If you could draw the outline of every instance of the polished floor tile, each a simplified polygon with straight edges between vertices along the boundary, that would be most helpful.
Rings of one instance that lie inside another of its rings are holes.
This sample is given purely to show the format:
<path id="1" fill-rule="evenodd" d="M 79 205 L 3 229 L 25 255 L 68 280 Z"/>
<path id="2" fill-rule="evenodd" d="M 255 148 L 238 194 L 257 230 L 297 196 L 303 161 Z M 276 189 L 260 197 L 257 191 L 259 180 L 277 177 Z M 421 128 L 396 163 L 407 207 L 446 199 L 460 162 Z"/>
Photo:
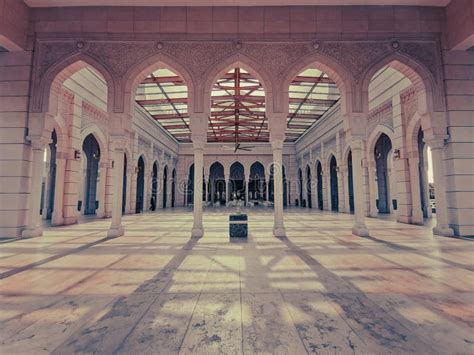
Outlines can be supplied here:
<path id="1" fill-rule="evenodd" d="M 251 354 L 256 353 L 279 354 L 474 354 L 474 243 L 466 240 L 433 236 L 429 227 L 399 224 L 389 220 L 367 219 L 371 237 L 363 238 L 351 235 L 352 216 L 305 209 L 289 209 L 285 211 L 286 238 L 272 237 L 272 213 L 268 210 L 249 210 L 249 239 L 242 241 L 228 240 L 227 210 L 204 210 L 205 236 L 191 239 L 192 213 L 188 210 L 176 209 L 147 214 L 124 216 L 125 237 L 106 239 L 109 220 L 92 220 L 78 225 L 46 229 L 41 238 L 17 240 L 1 244 L 0 259 L 0 354 Z"/>

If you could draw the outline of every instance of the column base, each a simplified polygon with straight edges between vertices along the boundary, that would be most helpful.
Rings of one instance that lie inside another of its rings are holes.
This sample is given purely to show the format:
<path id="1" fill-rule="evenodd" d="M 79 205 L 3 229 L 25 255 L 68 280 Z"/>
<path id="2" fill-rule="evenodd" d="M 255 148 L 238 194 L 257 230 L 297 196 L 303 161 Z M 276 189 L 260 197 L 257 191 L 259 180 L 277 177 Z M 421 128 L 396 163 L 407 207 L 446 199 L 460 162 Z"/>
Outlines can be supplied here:
<path id="1" fill-rule="evenodd" d="M 369 235 L 369 231 L 365 225 L 354 225 L 352 229 L 352 234 L 357 236 L 364 237 L 368 237 Z"/>
<path id="2" fill-rule="evenodd" d="M 51 221 L 51 225 L 55 227 L 57 226 L 61 226 L 64 225 L 64 219 L 61 217 L 59 217 L 55 218 L 54 214 Z"/>
<path id="3" fill-rule="evenodd" d="M 35 228 L 28 228 L 23 230 L 21 235 L 23 239 L 24 238 L 33 238 L 42 236 L 42 233 L 43 231 L 41 227 L 37 227 Z"/>
<path id="4" fill-rule="evenodd" d="M 203 236 L 204 232 L 203 228 L 201 227 L 193 227 L 192 229 L 191 236 L 199 238 Z"/>
<path id="5" fill-rule="evenodd" d="M 450 237 L 454 236 L 454 232 L 453 229 L 448 226 L 437 226 L 432 229 L 433 233 L 433 234 L 443 236 Z"/>
<path id="6" fill-rule="evenodd" d="M 110 227 L 110 228 L 107 232 L 107 237 L 110 238 L 114 238 L 119 237 L 123 235 L 124 235 L 124 230 L 122 226 L 120 225 L 121 226 L 114 227 Z"/>
<path id="7" fill-rule="evenodd" d="M 284 227 L 274 227 L 273 230 L 273 235 L 276 237 L 286 237 L 286 231 Z"/>

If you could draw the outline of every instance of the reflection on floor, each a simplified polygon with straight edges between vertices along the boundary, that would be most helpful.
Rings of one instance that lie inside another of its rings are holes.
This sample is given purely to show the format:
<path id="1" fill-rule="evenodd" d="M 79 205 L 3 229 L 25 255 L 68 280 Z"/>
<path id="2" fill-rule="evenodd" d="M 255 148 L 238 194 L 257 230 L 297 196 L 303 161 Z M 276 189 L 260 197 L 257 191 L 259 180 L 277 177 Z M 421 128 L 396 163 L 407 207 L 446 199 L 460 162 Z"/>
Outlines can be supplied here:
<path id="1" fill-rule="evenodd" d="M 138 354 L 209 353 L 328 353 L 401 354 L 472 353 L 474 341 L 474 289 L 473 242 L 432 236 L 429 228 L 368 219 L 372 237 L 362 238 L 351 235 L 352 216 L 296 209 L 286 210 L 287 238 L 276 239 L 271 235 L 272 216 L 269 210 L 250 214 L 249 242 L 230 243 L 228 239 L 227 215 L 221 211 L 205 213 L 205 237 L 198 239 L 190 238 L 192 214 L 186 210 L 124 217 L 126 236 L 110 240 L 104 238 L 109 220 L 99 220 L 80 225 L 48 229 L 42 238 L 23 240 L 0 244 L 0 354 L 134 353 Z"/>

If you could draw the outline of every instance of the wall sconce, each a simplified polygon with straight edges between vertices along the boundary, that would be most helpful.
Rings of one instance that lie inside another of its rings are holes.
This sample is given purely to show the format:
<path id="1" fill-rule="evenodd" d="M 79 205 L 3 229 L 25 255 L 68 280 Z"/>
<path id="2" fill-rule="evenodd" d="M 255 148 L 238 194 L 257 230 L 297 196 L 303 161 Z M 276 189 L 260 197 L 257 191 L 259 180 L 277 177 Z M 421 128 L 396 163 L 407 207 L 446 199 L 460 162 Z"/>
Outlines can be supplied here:
<path id="1" fill-rule="evenodd" d="M 340 171 L 340 170 L 339 166 L 336 166 L 335 170 L 338 174 Z"/>
<path id="2" fill-rule="evenodd" d="M 80 160 L 81 158 L 81 152 L 79 150 L 75 150 L 74 153 L 74 159 L 76 160 Z"/>
<path id="3" fill-rule="evenodd" d="M 396 159 L 400 159 L 401 154 L 400 149 L 395 149 L 393 153 L 393 158 Z"/>
<path id="4" fill-rule="evenodd" d="M 135 167 L 135 173 L 137 173 L 141 170 L 140 169 L 139 167 Z"/>

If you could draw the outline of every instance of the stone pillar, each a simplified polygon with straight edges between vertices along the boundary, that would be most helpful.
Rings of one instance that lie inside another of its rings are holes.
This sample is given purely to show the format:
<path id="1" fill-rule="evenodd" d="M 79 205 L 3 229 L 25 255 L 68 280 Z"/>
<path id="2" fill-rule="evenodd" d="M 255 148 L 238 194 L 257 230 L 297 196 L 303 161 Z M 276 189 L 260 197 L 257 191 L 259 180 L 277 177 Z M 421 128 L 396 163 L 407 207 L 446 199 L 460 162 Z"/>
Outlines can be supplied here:
<path id="1" fill-rule="evenodd" d="M 163 209 L 163 191 L 164 193 L 163 184 L 163 173 L 162 164 L 160 164 L 159 167 L 157 178 L 158 179 L 157 184 L 157 192 L 156 197 L 157 195 L 156 211 L 160 210 L 158 209 Z"/>
<path id="2" fill-rule="evenodd" d="M 204 176 L 204 193 L 205 195 L 204 202 L 208 203 L 210 199 L 209 196 L 210 189 L 208 188 L 210 187 L 209 182 L 209 176 Z"/>
<path id="3" fill-rule="evenodd" d="M 63 206 L 64 208 L 64 195 L 65 173 L 67 157 L 67 153 L 63 152 L 58 152 L 56 156 L 56 180 L 55 185 L 54 204 L 54 208 L 52 216 L 51 225 L 56 226 L 63 225 L 64 221 Z"/>
<path id="4" fill-rule="evenodd" d="M 376 203 L 377 198 L 377 190 L 376 173 L 375 162 L 371 159 L 369 161 L 367 169 L 368 169 L 369 187 L 369 215 L 372 217 L 378 217 L 378 211 Z M 353 169 L 353 180 L 355 183 L 355 174 Z M 355 194 L 354 197 L 354 205 L 355 203 Z"/>
<path id="5" fill-rule="evenodd" d="M 128 161 L 127 172 L 126 198 L 125 213 L 125 214 L 129 214 L 133 212 L 134 210 L 134 204 L 135 198 L 132 193 L 133 190 L 132 185 L 136 183 L 136 173 L 134 172 L 135 166 L 133 165 L 133 161 L 130 161 L 129 163 Z M 123 162 L 122 164 L 122 174 L 123 172 Z M 114 175 L 114 182 L 115 180 L 115 173 Z M 114 200 L 114 198 L 111 199 Z M 122 178 L 123 180 L 123 175 Z M 112 209 L 113 211 L 113 206 Z"/>
<path id="6" fill-rule="evenodd" d="M 340 166 L 340 171 L 343 188 L 344 192 L 343 196 L 344 200 L 343 199 L 344 206 L 343 211 L 346 213 L 350 213 L 349 191 L 349 182 L 348 178 L 349 172 L 348 168 L 345 166 Z"/>
<path id="7" fill-rule="evenodd" d="M 265 174 L 265 201 L 269 201 L 269 190 L 270 174 Z"/>
<path id="8" fill-rule="evenodd" d="M 27 220 L 27 227 L 22 232 L 22 237 L 26 238 L 37 237 L 42 235 L 41 217 L 40 213 L 42 181 L 43 177 L 44 163 L 44 151 L 46 147 L 50 142 L 49 140 L 43 137 L 34 138 L 30 138 L 32 149 L 32 169 L 31 186 L 29 200 Z"/>
<path id="9" fill-rule="evenodd" d="M 107 163 L 105 162 L 101 162 L 99 166 L 99 171 L 98 192 L 97 194 L 99 202 L 99 206 L 96 212 L 97 217 L 100 218 L 104 218 L 105 216 L 105 194 L 106 186 L 107 166 L 106 168 Z"/>
<path id="10" fill-rule="evenodd" d="M 411 223 L 415 224 L 424 225 L 423 213 L 421 203 L 420 179 L 419 178 L 419 159 L 417 156 L 409 157 L 408 163 L 409 162 L 410 183 L 411 191 L 412 217 Z"/>
<path id="11" fill-rule="evenodd" d="M 368 236 L 369 232 L 365 224 L 364 207 L 364 203 L 363 194 L 364 196 L 363 178 L 362 157 L 363 141 L 360 139 L 354 139 L 351 141 L 351 145 L 353 164 L 353 180 L 354 206 L 355 222 L 352 231 L 353 234 L 359 236 Z"/>
<path id="12" fill-rule="evenodd" d="M 107 233 L 107 237 L 112 238 L 122 236 L 124 232 L 121 222 L 122 216 L 122 204 L 123 182 L 123 168 L 124 164 L 125 142 L 123 138 L 118 138 L 112 141 L 113 147 L 113 174 L 114 178 L 113 195 L 112 218 L 111 225 Z"/>
<path id="13" fill-rule="evenodd" d="M 203 237 L 203 228 L 202 201 L 203 171 L 203 159 L 204 141 L 193 141 L 194 157 L 194 201 L 193 218 L 192 237 Z"/>
<path id="14" fill-rule="evenodd" d="M 284 225 L 283 206 L 283 167 L 282 165 L 283 155 L 282 155 L 284 138 L 282 139 L 272 139 L 271 141 L 273 153 L 273 167 L 274 189 L 274 225 L 273 232 L 275 237 L 284 237 L 286 233 Z"/>
<path id="15" fill-rule="evenodd" d="M 432 210 L 430 204 L 429 188 L 428 177 L 428 163 L 429 162 L 425 161 L 422 171 L 423 176 L 422 177 L 424 185 L 423 190 L 423 192 L 427 206 L 427 214 L 428 218 L 432 218 Z"/>
<path id="16" fill-rule="evenodd" d="M 230 200 L 230 178 L 229 174 L 224 174 L 225 182 L 226 191 L 225 189 L 226 196 L 226 205 Z"/>
<path id="17" fill-rule="evenodd" d="M 432 154 L 433 175 L 435 192 L 436 210 L 436 219 L 437 223 L 432 232 L 437 235 L 448 236 L 453 236 L 455 231 L 449 226 L 447 210 L 446 191 L 446 186 L 443 155 L 444 142 L 444 138 L 434 138 L 425 142 L 430 146 Z"/>

